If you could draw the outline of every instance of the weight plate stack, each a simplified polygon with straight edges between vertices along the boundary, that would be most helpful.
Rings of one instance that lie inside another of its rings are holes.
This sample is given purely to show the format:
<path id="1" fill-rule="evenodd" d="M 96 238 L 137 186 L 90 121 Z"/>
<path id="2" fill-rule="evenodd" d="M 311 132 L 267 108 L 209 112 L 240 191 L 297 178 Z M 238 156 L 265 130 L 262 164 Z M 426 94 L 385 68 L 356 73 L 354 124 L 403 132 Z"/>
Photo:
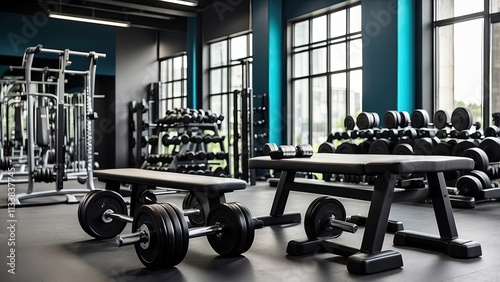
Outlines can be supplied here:
<path id="1" fill-rule="evenodd" d="M 346 116 L 344 120 L 344 128 L 347 130 L 353 130 L 355 127 L 356 123 L 355 119 L 351 116 Z"/>
<path id="2" fill-rule="evenodd" d="M 253 235 L 249 239 L 249 233 L 253 233 L 253 226 L 246 223 L 253 219 L 246 218 L 247 216 L 240 208 L 232 204 L 226 203 L 215 206 L 210 212 L 207 219 L 207 226 L 219 224 L 223 226 L 223 231 L 216 234 L 208 235 L 207 238 L 213 250 L 223 257 L 234 257 L 240 255 L 248 246 L 251 239 L 253 242 Z"/>
<path id="3" fill-rule="evenodd" d="M 455 129 L 459 131 L 468 130 L 471 128 L 472 124 L 472 115 L 471 111 L 467 108 L 463 107 L 457 107 L 453 112 L 451 117 L 451 121 L 452 125 Z"/>
<path id="4" fill-rule="evenodd" d="M 416 109 L 412 114 L 411 119 L 412 127 L 417 128 L 425 128 L 428 126 L 429 120 L 429 115 L 427 111 L 423 109 Z"/>
<path id="5" fill-rule="evenodd" d="M 434 126 L 438 129 L 442 129 L 446 127 L 447 127 L 450 122 L 448 113 L 446 111 L 442 110 L 438 110 L 434 115 Z"/>

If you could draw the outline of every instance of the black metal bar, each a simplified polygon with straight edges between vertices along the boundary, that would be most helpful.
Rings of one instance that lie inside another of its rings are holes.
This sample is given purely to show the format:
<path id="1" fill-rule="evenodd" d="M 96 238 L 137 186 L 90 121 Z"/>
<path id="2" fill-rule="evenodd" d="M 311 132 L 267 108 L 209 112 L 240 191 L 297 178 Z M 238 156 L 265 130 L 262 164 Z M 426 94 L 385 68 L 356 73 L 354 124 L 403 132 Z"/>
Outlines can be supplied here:
<path id="1" fill-rule="evenodd" d="M 429 184 L 429 189 L 431 190 L 432 202 L 440 235 L 442 239 L 453 239 L 458 238 L 458 233 L 454 219 L 453 214 L 451 203 L 449 200 L 449 196 L 447 190 L 443 174 L 442 172 L 427 173 L 428 180 Z"/>
<path id="2" fill-rule="evenodd" d="M 383 175 L 379 175 L 376 181 L 369 211 L 365 230 L 360 250 L 363 252 L 374 253 L 379 252 L 382 248 L 383 243 L 388 222 L 393 193 L 397 175 L 394 175 L 390 173 L 386 173 Z"/>
<path id="3" fill-rule="evenodd" d="M 290 190 L 288 186 L 289 183 L 293 182 L 296 172 L 294 171 L 282 171 L 279 183 L 278 184 L 272 206 L 270 214 L 272 216 L 279 216 L 283 215 L 286 204 L 289 194 Z"/>

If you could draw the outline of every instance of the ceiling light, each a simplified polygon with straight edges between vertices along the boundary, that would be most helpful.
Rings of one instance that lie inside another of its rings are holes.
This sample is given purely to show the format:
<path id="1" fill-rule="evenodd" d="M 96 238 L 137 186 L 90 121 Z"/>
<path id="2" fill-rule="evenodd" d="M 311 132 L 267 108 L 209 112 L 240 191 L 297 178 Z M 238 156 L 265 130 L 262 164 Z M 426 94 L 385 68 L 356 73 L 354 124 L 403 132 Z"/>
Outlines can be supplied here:
<path id="1" fill-rule="evenodd" d="M 77 21 L 82 22 L 99 24 L 115 26 L 120 27 L 130 27 L 130 22 L 112 20 L 96 18 L 92 17 L 88 17 L 76 15 L 64 14 L 50 11 L 49 13 L 49 17 L 52 18 L 67 20 Z"/>
<path id="2" fill-rule="evenodd" d="M 177 4 L 188 6 L 196 6 L 198 5 L 198 1 L 196 0 L 197 1 L 180 0 L 160 0 L 162 1 Z"/>

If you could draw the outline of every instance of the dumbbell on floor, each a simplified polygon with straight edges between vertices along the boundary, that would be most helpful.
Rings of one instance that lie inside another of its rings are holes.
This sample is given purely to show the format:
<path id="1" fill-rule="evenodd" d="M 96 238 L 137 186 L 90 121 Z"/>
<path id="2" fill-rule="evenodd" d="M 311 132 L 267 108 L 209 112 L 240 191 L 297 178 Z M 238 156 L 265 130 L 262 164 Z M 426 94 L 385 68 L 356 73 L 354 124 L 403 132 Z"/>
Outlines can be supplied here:
<path id="1" fill-rule="evenodd" d="M 111 191 L 102 191 L 94 190 L 86 195 L 79 206 L 78 215 L 81 226 L 88 234 L 97 238 L 108 238 L 116 236 L 122 231 L 126 224 L 132 222 L 132 229 L 137 232 L 116 237 L 117 246 L 122 246 L 134 244 L 137 254 L 144 265 L 149 268 L 158 268 L 175 266 L 183 260 L 186 255 L 190 238 L 206 236 L 213 249 L 223 257 L 233 257 L 245 252 L 250 248 L 253 242 L 255 228 L 263 228 L 263 222 L 251 216 L 251 212 L 243 205 L 239 203 L 223 203 L 212 208 L 207 217 L 207 226 L 189 229 L 184 216 L 199 213 L 198 209 L 193 209 L 182 211 L 173 204 L 155 204 L 143 205 L 138 208 L 134 218 L 126 216 L 127 208 L 123 199 L 118 193 Z"/>

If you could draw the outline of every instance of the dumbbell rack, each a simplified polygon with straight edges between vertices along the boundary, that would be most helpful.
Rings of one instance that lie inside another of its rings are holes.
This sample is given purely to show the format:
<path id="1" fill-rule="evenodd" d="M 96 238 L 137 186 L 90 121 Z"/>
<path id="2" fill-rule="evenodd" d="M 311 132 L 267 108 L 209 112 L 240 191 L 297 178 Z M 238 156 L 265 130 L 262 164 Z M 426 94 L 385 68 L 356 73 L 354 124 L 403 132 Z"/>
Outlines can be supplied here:
<path id="1" fill-rule="evenodd" d="M 229 170 L 229 159 L 228 155 L 225 151 L 224 138 L 219 135 L 219 130 L 217 122 L 209 123 L 190 122 L 188 123 L 181 122 L 169 123 L 164 123 L 159 119 L 154 135 L 150 141 L 157 140 L 156 144 L 150 146 L 154 148 L 150 153 L 150 157 L 143 164 L 141 168 L 153 170 L 157 170 L 190 173 L 189 168 L 193 168 L 197 167 L 196 171 L 204 170 L 206 175 L 213 165 L 220 167 L 218 176 L 227 175 Z M 220 150 L 216 153 L 210 149 L 210 143 L 214 143 Z M 216 160 L 209 162 L 212 158 L 207 157 L 210 154 L 220 156 Z M 211 142 L 214 137 L 218 137 L 217 141 Z M 226 164 L 226 168 L 222 168 L 224 161 Z M 201 159 L 198 154 L 205 155 Z M 189 153 L 191 158 L 186 157 Z"/>
<path id="2" fill-rule="evenodd" d="M 129 105 L 129 166 L 139 168 L 146 159 L 148 155 L 148 143 L 151 130 L 149 122 L 151 120 L 149 112 L 149 106 L 145 99 L 144 99 L 139 103 L 135 101 L 131 101 Z M 143 118 L 146 117 L 146 120 Z"/>

